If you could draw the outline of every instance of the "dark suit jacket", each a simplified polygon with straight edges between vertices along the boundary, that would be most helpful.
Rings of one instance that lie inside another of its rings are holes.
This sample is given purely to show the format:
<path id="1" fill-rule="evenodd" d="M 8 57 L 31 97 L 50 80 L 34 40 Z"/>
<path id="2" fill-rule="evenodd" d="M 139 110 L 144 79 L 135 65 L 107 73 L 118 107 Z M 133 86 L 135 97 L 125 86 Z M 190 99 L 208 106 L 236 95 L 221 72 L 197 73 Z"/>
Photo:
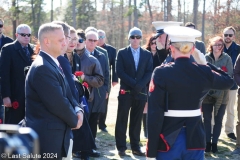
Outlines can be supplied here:
<path id="1" fill-rule="evenodd" d="M 138 66 L 137 70 L 135 69 L 135 65 L 134 60 L 130 46 L 127 47 L 119 50 L 118 53 L 116 64 L 116 70 L 117 74 L 120 79 L 120 89 L 129 90 L 132 95 L 137 99 L 139 99 L 146 100 L 147 96 L 143 95 L 146 94 L 147 89 L 146 85 L 150 80 L 152 72 L 153 63 L 152 58 L 152 56 L 150 52 L 142 48 L 140 48 L 140 54 Z M 144 94 L 139 94 L 141 93 L 139 92 L 144 93 Z"/>
<path id="2" fill-rule="evenodd" d="M 115 48 L 112 46 L 108 44 L 104 44 L 104 46 L 102 46 L 103 48 L 107 50 L 108 54 L 109 62 L 109 69 L 113 71 L 112 72 L 110 76 L 110 77 L 113 83 L 114 82 L 118 82 L 118 78 L 116 72 L 116 48 Z M 111 87 L 111 84 L 110 85 Z"/>
<path id="3" fill-rule="evenodd" d="M 9 97 L 13 103 L 15 101 L 19 102 L 19 107 L 16 111 L 12 108 L 8 108 L 10 112 L 15 111 L 20 112 L 18 113 L 22 115 L 20 116 L 16 117 L 12 117 L 9 120 L 7 116 L 6 123 L 16 124 L 21 121 L 24 117 L 25 107 L 25 77 L 24 68 L 31 65 L 32 61 L 29 61 L 28 58 L 24 52 L 21 45 L 18 41 L 14 41 L 13 43 L 9 43 L 4 46 L 1 51 L 0 66 L 1 86 L 1 90 L 2 98 Z M 32 46 L 28 45 L 28 50 L 32 56 L 33 52 Z"/>
<path id="4" fill-rule="evenodd" d="M 206 54 L 206 50 L 205 45 L 203 41 L 196 40 L 195 43 L 196 48 L 201 51 L 202 54 L 203 52 L 204 56 Z"/>
<path id="5" fill-rule="evenodd" d="M 4 35 L 3 34 L 1 39 L 2 39 L 0 46 L 0 51 L 4 45 L 8 43 L 12 43 L 13 42 L 13 38 L 12 40 L 11 38 Z"/>
<path id="6" fill-rule="evenodd" d="M 72 96 L 71 92 L 64 75 L 54 61 L 45 53 L 41 51 L 40 53 L 33 63 L 30 69 L 26 78 L 26 125 L 34 129 L 37 133 L 39 137 L 40 147 L 40 153 L 57 153 L 60 160 L 62 157 L 66 157 L 68 151 L 69 145 L 71 128 L 77 127 L 77 122 L 78 120 L 75 112 L 73 106 L 78 106 L 72 100 Z"/>

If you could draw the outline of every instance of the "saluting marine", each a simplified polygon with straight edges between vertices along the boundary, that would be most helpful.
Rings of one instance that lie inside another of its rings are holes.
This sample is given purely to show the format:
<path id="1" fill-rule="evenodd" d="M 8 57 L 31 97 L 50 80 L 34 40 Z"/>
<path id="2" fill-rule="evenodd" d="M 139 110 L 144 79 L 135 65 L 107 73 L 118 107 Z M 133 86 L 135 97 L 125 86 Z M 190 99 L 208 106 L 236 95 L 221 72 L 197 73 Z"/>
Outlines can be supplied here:
<path id="1" fill-rule="evenodd" d="M 204 97 L 209 90 L 210 89 L 216 89 L 225 90 L 230 88 L 233 84 L 233 79 L 228 74 L 223 71 L 218 69 L 212 65 L 207 63 L 203 54 L 199 52 L 194 58 L 196 62 L 190 61 L 190 56 L 194 51 L 195 47 L 194 46 L 195 38 L 201 36 L 201 32 L 190 28 L 178 26 L 173 26 L 164 28 L 164 32 L 169 35 L 170 41 L 170 47 L 172 56 L 175 62 L 157 67 L 153 73 L 149 88 L 148 125 L 147 159 L 156 160 L 171 160 L 175 159 L 188 160 L 204 160 L 204 152 L 206 144 L 204 128 L 201 116 L 201 104 Z"/>

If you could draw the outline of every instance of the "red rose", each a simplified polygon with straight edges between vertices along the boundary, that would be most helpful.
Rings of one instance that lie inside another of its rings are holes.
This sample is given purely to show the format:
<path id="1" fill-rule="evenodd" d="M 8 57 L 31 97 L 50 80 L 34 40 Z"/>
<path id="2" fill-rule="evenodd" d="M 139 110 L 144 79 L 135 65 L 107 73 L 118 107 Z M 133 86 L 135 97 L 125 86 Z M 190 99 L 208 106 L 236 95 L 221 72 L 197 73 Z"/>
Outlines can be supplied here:
<path id="1" fill-rule="evenodd" d="M 2 124 L 2 119 L 0 119 L 0 124 Z"/>
<path id="2" fill-rule="evenodd" d="M 226 72 L 227 72 L 227 70 L 226 66 L 222 66 L 221 69 Z"/>
<path id="3" fill-rule="evenodd" d="M 123 89 L 121 89 L 120 92 L 120 94 L 125 94 L 127 92 Z"/>
<path id="4" fill-rule="evenodd" d="M 19 103 L 16 101 L 15 100 L 12 104 L 12 106 L 15 110 L 16 109 L 19 107 Z"/>
<path id="5" fill-rule="evenodd" d="M 81 71 L 77 71 L 73 74 L 75 74 L 75 76 L 80 76 L 84 74 L 85 73 Z"/>
<path id="6" fill-rule="evenodd" d="M 88 87 L 88 83 L 84 82 L 83 83 L 82 85 L 86 87 L 87 89 Z"/>

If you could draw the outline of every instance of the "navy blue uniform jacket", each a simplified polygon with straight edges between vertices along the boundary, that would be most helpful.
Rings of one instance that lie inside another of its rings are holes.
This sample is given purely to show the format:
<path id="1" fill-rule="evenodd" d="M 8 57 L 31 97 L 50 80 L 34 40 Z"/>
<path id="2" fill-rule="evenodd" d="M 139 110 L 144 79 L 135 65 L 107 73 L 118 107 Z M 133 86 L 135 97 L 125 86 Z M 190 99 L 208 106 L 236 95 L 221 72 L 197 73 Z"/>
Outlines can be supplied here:
<path id="1" fill-rule="evenodd" d="M 149 88 L 150 94 L 148 104 L 148 134 L 147 157 L 156 157 L 158 150 L 163 151 L 168 151 L 173 143 L 174 139 L 167 139 L 173 134 L 184 126 L 186 126 L 186 129 L 187 149 L 194 149 L 205 150 L 205 136 L 204 127 L 202 122 L 201 115 L 193 117 L 165 117 L 164 112 L 168 110 L 195 110 L 200 109 L 203 98 L 210 89 L 215 89 L 226 90 L 233 86 L 233 79 L 228 76 L 228 74 L 216 68 L 210 64 L 206 65 L 199 65 L 187 58 L 177 58 L 174 63 L 167 64 L 156 68 L 153 73 Z"/>

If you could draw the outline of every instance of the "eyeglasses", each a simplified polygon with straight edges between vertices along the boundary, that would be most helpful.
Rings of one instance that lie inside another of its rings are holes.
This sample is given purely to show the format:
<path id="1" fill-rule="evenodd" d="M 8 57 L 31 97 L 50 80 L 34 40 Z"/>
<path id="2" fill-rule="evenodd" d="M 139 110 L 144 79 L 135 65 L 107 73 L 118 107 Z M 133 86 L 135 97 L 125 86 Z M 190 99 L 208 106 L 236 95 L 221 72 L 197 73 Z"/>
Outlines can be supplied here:
<path id="1" fill-rule="evenodd" d="M 232 37 L 234 35 L 232 34 L 224 34 L 224 37 L 228 37 L 226 36 Z"/>
<path id="2" fill-rule="evenodd" d="M 141 39 L 141 36 L 130 36 L 131 39 L 136 39 L 134 38 L 138 39 Z"/>
<path id="3" fill-rule="evenodd" d="M 212 46 L 218 47 L 222 47 L 224 45 L 222 44 L 216 44 Z"/>
<path id="4" fill-rule="evenodd" d="M 70 41 L 71 41 L 71 37 L 66 35 L 64 36 Z"/>
<path id="5" fill-rule="evenodd" d="M 87 40 L 90 42 L 97 42 L 97 40 L 89 39 Z"/>
<path id="6" fill-rule="evenodd" d="M 70 42 L 71 41 L 72 42 L 76 42 L 77 40 L 77 38 L 71 38 Z"/>
<path id="7" fill-rule="evenodd" d="M 79 43 L 83 43 L 84 41 L 84 39 L 79 39 L 78 41 Z"/>
<path id="8" fill-rule="evenodd" d="M 0 24 L 0 28 L 4 27 L 3 26 L 3 24 Z"/>
<path id="9" fill-rule="evenodd" d="M 25 36 L 30 37 L 31 35 L 31 34 L 19 33 L 17 33 L 23 37 L 27 37 Z"/>
<path id="10" fill-rule="evenodd" d="M 99 39 L 104 39 L 106 37 L 104 36 L 99 36 Z"/>
<path id="11" fill-rule="evenodd" d="M 155 45 L 154 44 L 156 45 L 156 42 L 151 42 L 151 45 Z"/>

